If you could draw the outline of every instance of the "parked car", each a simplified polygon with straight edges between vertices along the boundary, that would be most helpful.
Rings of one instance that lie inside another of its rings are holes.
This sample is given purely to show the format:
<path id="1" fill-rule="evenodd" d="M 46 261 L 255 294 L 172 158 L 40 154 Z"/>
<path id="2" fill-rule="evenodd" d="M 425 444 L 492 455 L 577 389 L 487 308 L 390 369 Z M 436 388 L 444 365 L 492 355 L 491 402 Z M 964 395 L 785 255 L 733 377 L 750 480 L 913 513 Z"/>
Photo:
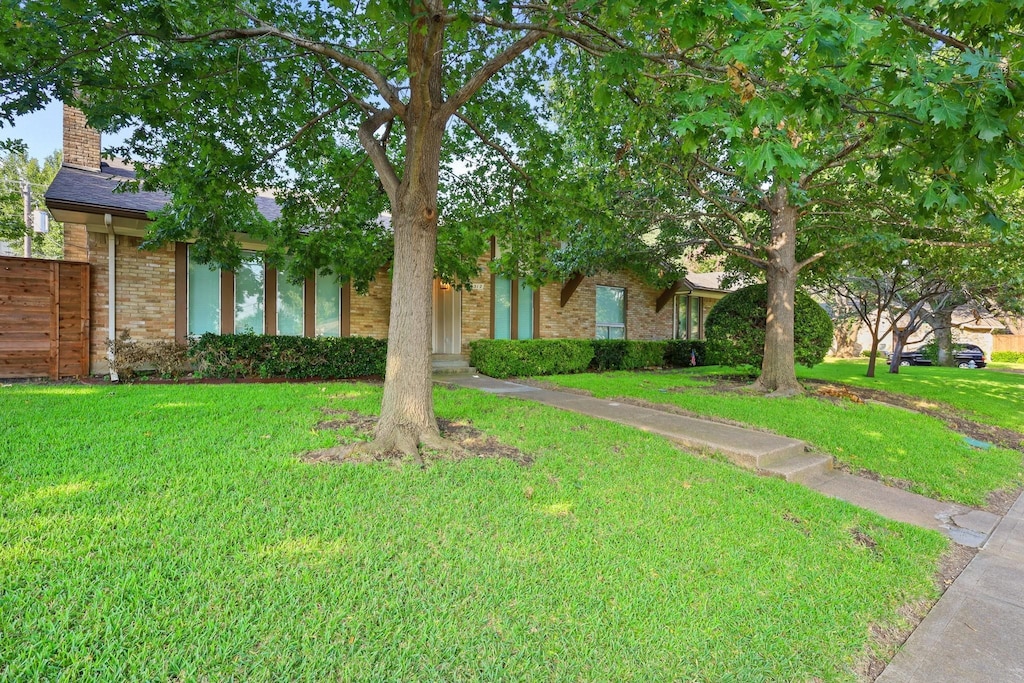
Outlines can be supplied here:
<path id="1" fill-rule="evenodd" d="M 981 348 L 972 344 L 954 344 L 953 349 L 955 365 L 960 368 L 982 368 L 986 366 L 986 358 Z M 900 366 L 926 366 L 935 364 L 929 355 L 917 350 L 915 351 L 904 351 L 900 357 Z M 891 363 L 892 357 L 891 352 L 887 357 L 887 361 Z"/>

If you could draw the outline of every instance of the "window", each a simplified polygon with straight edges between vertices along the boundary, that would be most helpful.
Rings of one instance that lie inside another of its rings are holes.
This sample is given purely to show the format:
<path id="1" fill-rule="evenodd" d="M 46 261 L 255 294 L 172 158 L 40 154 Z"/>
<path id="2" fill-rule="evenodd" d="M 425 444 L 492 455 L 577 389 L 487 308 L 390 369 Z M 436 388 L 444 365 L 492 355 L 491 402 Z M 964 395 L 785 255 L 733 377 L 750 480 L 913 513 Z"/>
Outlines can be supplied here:
<path id="1" fill-rule="evenodd" d="M 265 294 L 266 274 L 261 255 L 255 252 L 243 252 L 243 263 L 235 274 L 234 328 L 236 333 L 244 333 L 265 334 Z"/>
<path id="2" fill-rule="evenodd" d="M 192 248 L 190 246 L 187 253 L 188 258 L 187 273 L 187 332 L 191 337 L 208 333 L 219 334 L 221 330 L 220 317 L 221 285 L 221 274 L 219 270 L 211 266 L 199 263 L 194 260 Z"/>
<path id="3" fill-rule="evenodd" d="M 534 306 L 535 290 L 520 281 L 495 276 L 494 293 L 494 339 L 532 339 L 534 335 Z"/>
<path id="4" fill-rule="evenodd" d="M 626 335 L 625 322 L 626 292 L 624 288 L 601 286 L 596 286 L 596 338 L 601 339 L 625 339 Z"/>
<path id="5" fill-rule="evenodd" d="M 520 282 L 517 289 L 518 297 L 517 305 L 518 313 L 517 339 L 533 339 L 534 309 L 534 289 Z"/>
<path id="6" fill-rule="evenodd" d="M 276 299 L 277 325 L 276 335 L 304 336 L 304 284 L 290 282 L 287 266 L 278 272 Z"/>
<path id="7" fill-rule="evenodd" d="M 704 339 L 704 324 L 712 307 L 714 306 L 715 300 L 696 296 L 678 295 L 676 299 L 676 338 L 683 339 Z"/>
<path id="8" fill-rule="evenodd" d="M 334 276 L 317 274 L 315 285 L 315 336 L 341 337 L 341 298 L 340 287 Z"/>

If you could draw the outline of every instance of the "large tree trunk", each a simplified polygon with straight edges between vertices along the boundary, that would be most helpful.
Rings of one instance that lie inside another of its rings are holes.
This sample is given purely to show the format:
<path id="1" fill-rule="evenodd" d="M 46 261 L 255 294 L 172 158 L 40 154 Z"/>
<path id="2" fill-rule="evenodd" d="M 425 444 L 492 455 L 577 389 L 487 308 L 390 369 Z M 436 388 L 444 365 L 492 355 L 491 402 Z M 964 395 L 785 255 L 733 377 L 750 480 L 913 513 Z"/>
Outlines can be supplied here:
<path id="1" fill-rule="evenodd" d="M 933 326 L 938 355 L 938 365 L 943 366 L 953 366 L 955 363 L 955 358 L 953 353 L 952 330 L 952 308 L 945 307 L 932 317 L 931 322 Z"/>
<path id="2" fill-rule="evenodd" d="M 432 202 L 420 192 L 407 191 L 405 197 L 401 197 L 392 219 L 395 247 L 385 382 L 380 417 L 376 429 L 374 449 L 384 451 L 395 450 L 412 455 L 416 453 L 419 445 L 438 446 L 440 437 L 433 409 L 431 370 L 432 291 L 437 231 L 436 195 Z"/>
<path id="3" fill-rule="evenodd" d="M 858 356 L 859 352 L 857 342 L 857 337 L 860 323 L 860 319 L 843 319 L 838 321 L 834 321 L 834 334 L 835 356 L 838 358 L 854 358 Z"/>
<path id="4" fill-rule="evenodd" d="M 755 388 L 775 396 L 790 396 L 800 394 L 803 390 L 795 376 L 794 327 L 795 295 L 798 272 L 796 257 L 796 233 L 797 209 L 788 203 L 788 191 L 784 188 L 775 192 L 768 203 L 771 220 L 771 240 L 767 250 L 767 267 L 766 272 L 768 301 L 766 315 L 765 344 L 761 375 L 755 383 Z"/>

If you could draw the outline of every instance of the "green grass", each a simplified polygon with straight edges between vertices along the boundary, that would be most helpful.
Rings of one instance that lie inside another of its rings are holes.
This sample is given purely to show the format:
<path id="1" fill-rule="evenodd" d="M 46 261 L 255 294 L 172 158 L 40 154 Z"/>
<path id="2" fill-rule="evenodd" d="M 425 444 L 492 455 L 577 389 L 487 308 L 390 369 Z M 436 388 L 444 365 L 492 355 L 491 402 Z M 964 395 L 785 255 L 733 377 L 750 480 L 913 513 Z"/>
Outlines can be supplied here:
<path id="1" fill-rule="evenodd" d="M 1019 373 L 1024 373 L 1024 363 L 998 362 L 989 362 L 987 369 L 999 371 L 1007 371 Z"/>
<path id="2" fill-rule="evenodd" d="M 864 469 L 909 482 L 913 491 L 932 497 L 977 506 L 985 505 L 987 493 L 1006 488 L 1014 488 L 1024 482 L 1021 453 L 999 447 L 984 451 L 972 448 L 937 419 L 899 409 L 871 404 L 836 403 L 808 396 L 791 399 L 771 399 L 760 396 L 706 391 L 711 379 L 701 377 L 702 368 L 662 373 L 637 373 L 621 372 L 545 377 L 541 379 L 564 386 L 588 391 L 601 398 L 625 397 L 675 405 L 701 415 L 725 418 L 807 441 L 857 470 Z M 985 383 L 991 375 L 975 373 L 960 381 Z"/>
<path id="3" fill-rule="evenodd" d="M 346 384 L 189 386 L 18 386 L 0 389 L 0 678 L 7 680 L 517 680 L 851 680 L 853 663 L 866 651 L 871 624 L 896 625 L 901 604 L 935 597 L 931 576 L 946 540 L 935 532 L 905 526 L 775 479 L 759 478 L 726 464 L 685 455 L 655 436 L 533 404 L 464 390 L 437 390 L 438 414 L 465 420 L 536 457 L 533 467 L 482 459 L 418 467 L 308 465 L 295 454 L 334 443 L 336 435 L 313 429 L 324 407 L 377 411 L 379 387 Z M 871 549 L 855 541 L 855 529 L 877 542 Z"/>
<path id="4" fill-rule="evenodd" d="M 876 378 L 865 377 L 867 361 L 859 360 L 832 360 L 810 369 L 798 366 L 797 377 L 821 379 L 898 393 L 950 404 L 975 421 L 998 426 L 1024 433 L 1024 374 L 1004 372 L 988 368 L 976 370 L 927 366 L 903 367 L 897 375 L 889 374 L 884 363 L 876 367 Z"/>

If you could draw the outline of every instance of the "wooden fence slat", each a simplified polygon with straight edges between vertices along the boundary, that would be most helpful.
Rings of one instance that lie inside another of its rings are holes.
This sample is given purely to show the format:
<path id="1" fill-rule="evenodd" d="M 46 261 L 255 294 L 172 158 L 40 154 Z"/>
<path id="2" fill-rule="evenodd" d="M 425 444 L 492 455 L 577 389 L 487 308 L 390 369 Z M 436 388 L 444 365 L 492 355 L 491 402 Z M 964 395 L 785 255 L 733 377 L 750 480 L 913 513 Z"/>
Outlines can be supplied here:
<path id="1" fill-rule="evenodd" d="M 48 376 L 54 379 L 64 376 L 80 376 L 88 373 L 89 347 L 89 267 L 87 263 L 0 257 L 0 377 L 7 378 Z"/>

